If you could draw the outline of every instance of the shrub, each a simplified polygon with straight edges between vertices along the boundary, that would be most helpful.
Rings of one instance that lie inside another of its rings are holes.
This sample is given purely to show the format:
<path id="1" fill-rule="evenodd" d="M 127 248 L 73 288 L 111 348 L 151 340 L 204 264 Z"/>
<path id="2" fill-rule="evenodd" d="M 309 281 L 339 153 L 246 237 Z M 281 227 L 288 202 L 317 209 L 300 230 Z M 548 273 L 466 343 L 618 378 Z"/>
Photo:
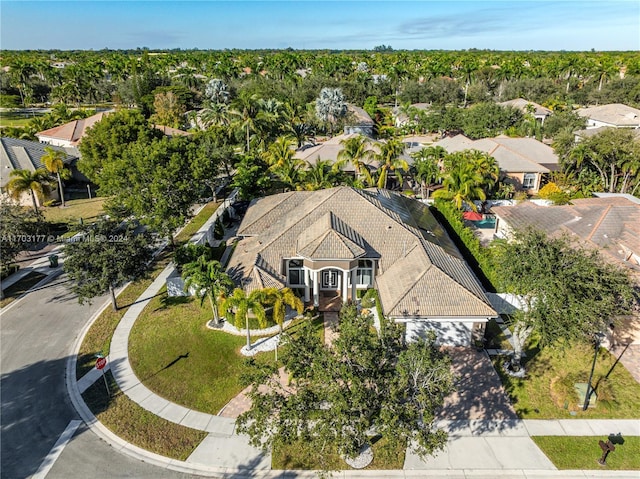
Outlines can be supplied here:
<path id="1" fill-rule="evenodd" d="M 547 199 L 553 201 L 554 204 L 558 204 L 560 205 L 569 203 L 569 195 L 560 188 L 554 183 L 550 182 L 538 191 L 538 196 L 543 199 Z"/>
<path id="2" fill-rule="evenodd" d="M 449 226 L 449 234 L 458 238 L 458 246 L 466 250 L 473 258 L 467 258 L 471 266 L 480 276 L 484 276 L 485 282 L 485 286 L 489 289 L 495 290 L 494 285 L 497 285 L 497 276 L 491 258 L 490 250 L 481 246 L 480 242 L 471 229 L 465 225 L 462 214 L 450 201 L 436 200 L 433 206 L 438 213 L 445 219 L 445 226 Z"/>
<path id="3" fill-rule="evenodd" d="M 205 255 L 208 260 L 216 259 L 214 254 L 215 250 L 207 245 L 199 245 L 191 243 L 184 244 L 176 249 L 174 255 L 174 262 L 179 268 L 183 265 L 197 260 L 200 256 Z"/>
<path id="4" fill-rule="evenodd" d="M 364 308 L 369 309 L 371 308 L 375 305 L 376 301 L 377 293 L 375 289 L 368 289 L 362 298 L 361 302 L 361 306 Z"/>

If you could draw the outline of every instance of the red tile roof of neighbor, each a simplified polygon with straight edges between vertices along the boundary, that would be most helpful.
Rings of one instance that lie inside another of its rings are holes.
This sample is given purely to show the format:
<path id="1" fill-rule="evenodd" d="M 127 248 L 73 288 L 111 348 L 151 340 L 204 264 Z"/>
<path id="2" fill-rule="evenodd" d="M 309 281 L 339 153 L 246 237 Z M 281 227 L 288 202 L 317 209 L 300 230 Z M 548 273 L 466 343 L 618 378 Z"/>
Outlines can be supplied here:
<path id="1" fill-rule="evenodd" d="M 40 139 L 42 137 L 51 138 L 70 142 L 72 146 L 76 146 L 80 142 L 86 131 L 103 118 L 107 114 L 111 111 L 104 111 L 86 118 L 69 122 L 38 133 L 35 135 Z"/>

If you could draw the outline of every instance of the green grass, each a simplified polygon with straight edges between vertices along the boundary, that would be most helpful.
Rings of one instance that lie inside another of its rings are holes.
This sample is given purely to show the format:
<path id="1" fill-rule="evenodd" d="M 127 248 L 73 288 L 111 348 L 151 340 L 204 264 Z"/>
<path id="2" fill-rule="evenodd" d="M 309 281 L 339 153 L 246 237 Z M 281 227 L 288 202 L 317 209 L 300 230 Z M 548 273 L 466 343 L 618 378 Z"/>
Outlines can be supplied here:
<path id="1" fill-rule="evenodd" d="M 288 445 L 275 442 L 272 453 L 272 468 L 278 470 L 290 470 L 294 469 L 335 471 L 339 470 L 352 469 L 340 456 L 334 447 L 328 446 L 327 451 L 319 451 L 307 442 L 298 441 Z M 403 469 L 406 448 L 403 444 L 396 448 L 391 447 L 383 437 L 372 445 L 374 457 L 372 463 L 364 470 L 380 470 Z"/>
<path id="2" fill-rule="evenodd" d="M 131 304 L 135 302 L 152 282 L 155 277 L 164 269 L 171 259 L 171 254 L 165 251 L 158 256 L 149 274 L 149 278 L 132 283 L 116 298 L 119 309 L 114 312 L 110 305 L 104 310 L 86 334 L 78 354 L 76 369 L 76 378 L 80 378 L 95 366 L 95 353 L 101 353 L 106 356 L 109 352 L 111 339 L 117 326 Z"/>
<path id="3" fill-rule="evenodd" d="M 485 347 L 487 348 L 494 349 L 512 350 L 512 347 L 499 325 L 494 319 L 488 321 L 486 328 L 485 337 L 487 340 Z"/>
<path id="4" fill-rule="evenodd" d="M 59 206 L 47 207 L 42 208 L 43 213 L 46 220 L 55 223 L 78 224 L 81 217 L 86 222 L 91 222 L 97 219 L 103 212 L 103 205 L 107 198 L 100 197 L 90 199 L 86 198 L 84 199 L 70 200 L 66 202 L 66 207 L 63 208 Z"/>
<path id="5" fill-rule="evenodd" d="M 33 115 L 28 115 L 24 113 L 13 111 L 0 111 L 0 127 L 23 127 L 27 125 L 31 119 L 35 116 L 43 116 L 39 114 Z"/>
<path id="6" fill-rule="evenodd" d="M 215 414 L 243 389 L 240 382 L 240 377 L 247 367 L 244 357 L 238 352 L 246 342 L 246 336 L 235 336 L 224 332 L 207 329 L 206 324 L 212 317 L 210 306 L 206 300 L 201 308 L 199 300 L 191 298 L 170 298 L 164 293 L 152 300 L 139 317 L 131 332 L 129 344 L 129 356 L 131 364 L 136 374 L 147 387 L 168 400 L 205 413 Z M 275 353 L 265 353 L 255 356 L 272 359 Z"/>
<path id="7" fill-rule="evenodd" d="M 221 203 L 219 202 L 210 202 L 185 226 L 175 238 L 176 245 L 177 244 L 188 241 L 212 215 L 217 209 Z"/>
<path id="8" fill-rule="evenodd" d="M 593 384 L 596 388 L 597 398 L 596 406 L 583 411 L 578 406 L 578 399 L 573 388 L 574 382 L 587 382 L 593 358 L 593 349 L 585 345 L 577 345 L 563 351 L 557 348 L 545 348 L 539 352 L 529 351 L 529 357 L 525 364 L 527 375 L 525 379 L 514 378 L 505 374 L 500 364 L 504 359 L 494 359 L 494 365 L 500 376 L 519 416 L 526 419 L 550 419 L 575 417 L 585 419 L 632 419 L 640 417 L 640 386 L 621 363 L 615 364 L 616 358 L 604 349 L 600 349 L 593 378 Z M 605 379 L 610 370 L 609 378 Z"/>
<path id="9" fill-rule="evenodd" d="M 3 290 L 4 296 L 2 300 L 0 300 L 0 309 L 8 305 L 30 289 L 46 277 L 46 275 L 35 271 L 32 271 L 12 285 Z"/>
<path id="10" fill-rule="evenodd" d="M 103 379 L 98 379 L 83 395 L 83 399 L 94 413 L 99 421 L 119 437 L 146 450 L 168 457 L 185 461 L 193 451 L 208 434 L 203 431 L 199 431 L 176 424 L 154 415 L 141 407 L 131 400 L 119 390 L 111 372 L 107 372 L 105 376 L 108 380 L 111 398 L 107 393 Z"/>
<path id="11" fill-rule="evenodd" d="M 617 444 L 613 441 L 616 448 L 614 452 L 610 452 L 606 460 L 606 466 L 600 466 L 597 461 L 603 453 L 598 444 L 599 440 L 607 441 L 605 437 L 574 437 L 552 436 L 535 436 L 531 438 L 559 470 L 590 470 L 594 469 L 611 470 L 640 470 L 640 437 L 634 436 L 623 438 L 624 444 Z"/>

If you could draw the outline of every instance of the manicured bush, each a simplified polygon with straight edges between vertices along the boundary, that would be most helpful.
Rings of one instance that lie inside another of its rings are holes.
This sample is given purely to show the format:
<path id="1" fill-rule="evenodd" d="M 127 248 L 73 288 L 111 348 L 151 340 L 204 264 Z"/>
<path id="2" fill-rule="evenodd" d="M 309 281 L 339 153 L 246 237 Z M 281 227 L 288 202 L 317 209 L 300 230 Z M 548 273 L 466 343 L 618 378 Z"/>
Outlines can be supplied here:
<path id="1" fill-rule="evenodd" d="M 446 229 L 458 247 L 465 255 L 467 261 L 488 290 L 495 291 L 495 286 L 497 283 L 497 275 L 492 263 L 490 250 L 482 246 L 479 240 L 471 229 L 465 225 L 461 211 L 457 210 L 451 202 L 440 200 L 436 200 L 433 205 L 432 210 L 436 215 Z"/>

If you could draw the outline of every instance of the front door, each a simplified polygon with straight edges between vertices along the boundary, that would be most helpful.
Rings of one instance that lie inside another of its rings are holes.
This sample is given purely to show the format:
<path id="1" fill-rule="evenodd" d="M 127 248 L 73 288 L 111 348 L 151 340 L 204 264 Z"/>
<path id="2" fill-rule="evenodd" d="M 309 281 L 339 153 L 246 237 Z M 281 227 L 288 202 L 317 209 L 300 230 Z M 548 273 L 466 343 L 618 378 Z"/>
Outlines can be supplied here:
<path id="1" fill-rule="evenodd" d="M 321 278 L 321 290 L 340 290 L 339 286 L 340 276 L 336 270 L 323 270 Z"/>

